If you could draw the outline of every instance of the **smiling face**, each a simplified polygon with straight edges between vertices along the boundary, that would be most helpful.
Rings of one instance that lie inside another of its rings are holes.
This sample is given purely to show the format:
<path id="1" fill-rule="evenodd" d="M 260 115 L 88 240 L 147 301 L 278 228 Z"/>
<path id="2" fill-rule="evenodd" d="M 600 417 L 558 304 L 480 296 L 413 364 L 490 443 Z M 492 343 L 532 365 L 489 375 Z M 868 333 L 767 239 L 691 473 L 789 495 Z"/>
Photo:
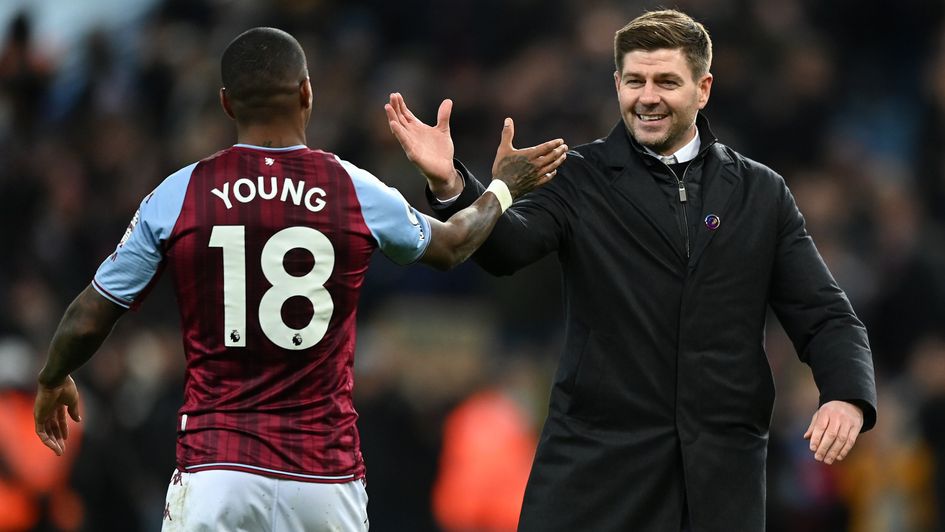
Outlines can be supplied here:
<path id="1" fill-rule="evenodd" d="M 708 101 L 713 77 L 707 73 L 696 79 L 682 49 L 677 49 L 635 50 L 627 52 L 623 57 L 622 68 L 614 74 L 620 110 L 625 124 L 635 139 L 641 144 L 663 155 L 670 155 L 690 141 L 696 133 L 695 121 L 698 111 L 704 108 Z"/>

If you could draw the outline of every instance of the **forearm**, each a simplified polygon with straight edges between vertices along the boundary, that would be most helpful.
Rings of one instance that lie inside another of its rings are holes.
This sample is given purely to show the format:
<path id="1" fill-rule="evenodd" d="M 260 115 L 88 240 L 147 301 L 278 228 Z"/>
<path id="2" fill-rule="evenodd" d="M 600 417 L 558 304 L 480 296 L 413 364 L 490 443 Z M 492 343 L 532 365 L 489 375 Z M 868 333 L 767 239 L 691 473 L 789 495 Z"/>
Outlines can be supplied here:
<path id="1" fill-rule="evenodd" d="M 72 302 L 66 311 L 55 333 L 50 346 L 46 363 L 38 378 L 39 384 L 49 387 L 58 386 L 74 371 L 83 365 L 97 350 L 108 336 L 118 318 L 123 314 L 124 310 L 103 298 L 89 286 Z"/>
<path id="2" fill-rule="evenodd" d="M 493 193 L 485 193 L 470 206 L 454 214 L 444 223 L 435 226 L 430 247 L 424 257 L 425 262 L 439 269 L 448 270 L 463 262 L 478 249 L 490 234 L 502 213 L 500 203 Z"/>

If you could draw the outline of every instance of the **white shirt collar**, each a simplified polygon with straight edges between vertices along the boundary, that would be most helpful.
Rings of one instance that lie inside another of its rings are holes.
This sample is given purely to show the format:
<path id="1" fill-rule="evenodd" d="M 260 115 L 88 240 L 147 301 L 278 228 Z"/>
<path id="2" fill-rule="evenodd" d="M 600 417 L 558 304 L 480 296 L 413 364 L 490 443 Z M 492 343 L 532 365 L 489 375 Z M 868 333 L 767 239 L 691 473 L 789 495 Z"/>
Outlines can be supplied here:
<path id="1" fill-rule="evenodd" d="M 671 155 L 676 157 L 677 163 L 682 163 L 689 162 L 697 156 L 701 147 L 701 143 L 700 136 L 697 130 L 692 140 Z M 664 157 L 644 145 L 645 152 L 658 158 Z"/>

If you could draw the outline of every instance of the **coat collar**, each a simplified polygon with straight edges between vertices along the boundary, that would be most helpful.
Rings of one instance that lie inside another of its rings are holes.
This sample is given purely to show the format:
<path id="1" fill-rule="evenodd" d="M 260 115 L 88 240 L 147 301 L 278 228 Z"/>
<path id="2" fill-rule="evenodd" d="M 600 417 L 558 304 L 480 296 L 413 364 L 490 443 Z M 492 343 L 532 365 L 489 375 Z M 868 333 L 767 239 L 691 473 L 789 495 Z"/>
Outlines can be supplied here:
<path id="1" fill-rule="evenodd" d="M 636 153 L 642 158 L 651 157 L 645 150 L 630 134 L 624 122 L 620 119 L 608 136 L 603 139 L 603 161 L 611 168 L 623 168 L 628 164 L 631 154 Z M 700 137 L 701 147 L 696 159 L 702 157 L 716 146 L 718 139 L 711 130 L 708 120 L 701 113 L 697 115 L 696 124 Z M 725 156 L 731 162 L 730 157 Z"/>
<path id="2" fill-rule="evenodd" d="M 731 195 L 741 178 L 735 170 L 735 163 L 729 153 L 717 140 L 704 116 L 699 114 L 696 121 L 702 145 L 694 163 L 703 158 L 703 205 L 699 220 L 689 222 L 698 224 L 688 261 L 678 241 L 681 237 L 675 217 L 666 211 L 665 197 L 655 179 L 650 175 L 649 166 L 656 160 L 644 150 L 629 133 L 621 119 L 608 136 L 602 141 L 601 160 L 612 169 L 613 182 L 616 192 L 634 206 L 655 230 L 657 235 L 681 262 L 693 268 L 718 230 L 725 230 L 726 211 Z M 710 214 L 714 214 L 722 220 L 722 226 L 714 231 L 707 229 L 701 221 Z"/>

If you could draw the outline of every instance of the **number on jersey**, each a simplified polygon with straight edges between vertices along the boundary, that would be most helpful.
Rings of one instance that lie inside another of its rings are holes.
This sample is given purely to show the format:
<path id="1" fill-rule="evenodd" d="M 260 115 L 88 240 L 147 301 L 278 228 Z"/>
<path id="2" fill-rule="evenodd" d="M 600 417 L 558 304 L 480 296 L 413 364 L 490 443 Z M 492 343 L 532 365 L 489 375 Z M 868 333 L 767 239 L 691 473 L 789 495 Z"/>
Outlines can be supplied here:
<path id="1" fill-rule="evenodd" d="M 272 286 L 263 295 L 259 303 L 258 314 L 260 326 L 266 337 L 279 347 L 292 350 L 302 350 L 313 346 L 323 338 L 333 311 L 333 300 L 324 285 L 333 271 L 335 256 L 332 244 L 324 234 L 312 228 L 296 226 L 283 229 L 272 236 L 264 245 L 260 258 L 262 273 Z M 246 347 L 246 283 L 245 226 L 214 226 L 208 246 L 223 248 L 224 344 L 228 347 Z M 311 302 L 314 312 L 310 322 L 301 329 L 290 328 L 282 319 L 281 307 L 288 299 L 296 296 L 304 297 Z M 307 250 L 316 258 L 313 270 L 302 276 L 291 275 L 284 268 L 284 256 L 296 247 Z"/>

